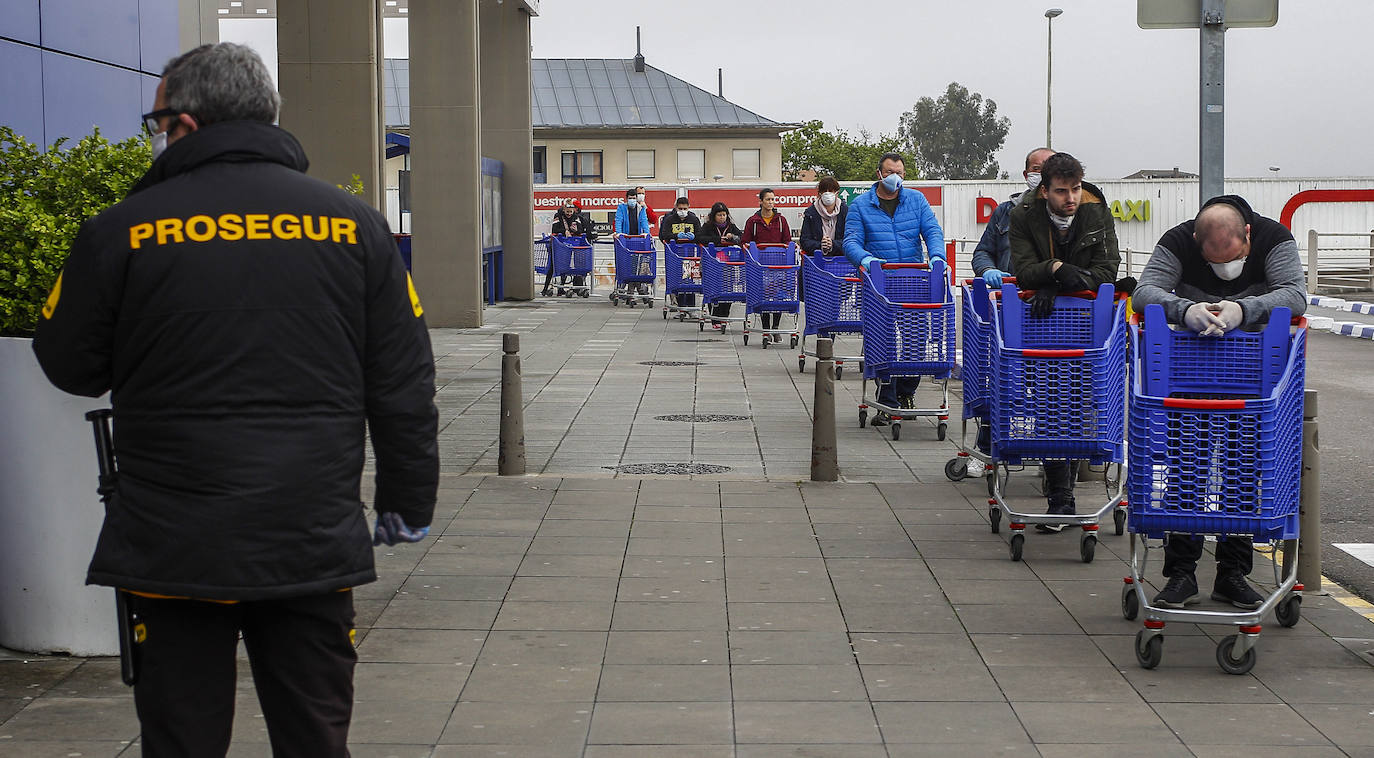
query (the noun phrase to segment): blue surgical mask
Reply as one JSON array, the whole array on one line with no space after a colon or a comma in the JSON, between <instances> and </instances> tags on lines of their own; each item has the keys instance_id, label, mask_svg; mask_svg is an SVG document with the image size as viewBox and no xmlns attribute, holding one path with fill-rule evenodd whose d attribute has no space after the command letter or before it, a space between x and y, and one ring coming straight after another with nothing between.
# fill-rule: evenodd
<instances>
[{"instance_id":1,"label":"blue surgical mask","mask_svg":"<svg viewBox=\"0 0 1374 758\"><path fill-rule=\"evenodd\" d=\"M627 203L630 208L636 208L638 204L638 199L633 197L627 199Z\"/></svg>"},{"instance_id":2,"label":"blue surgical mask","mask_svg":"<svg viewBox=\"0 0 1374 758\"><path fill-rule=\"evenodd\" d=\"M903 180L900 174L892 173L882 179L881 183L886 190L891 193L897 192L902 188Z\"/></svg>"}]
</instances>

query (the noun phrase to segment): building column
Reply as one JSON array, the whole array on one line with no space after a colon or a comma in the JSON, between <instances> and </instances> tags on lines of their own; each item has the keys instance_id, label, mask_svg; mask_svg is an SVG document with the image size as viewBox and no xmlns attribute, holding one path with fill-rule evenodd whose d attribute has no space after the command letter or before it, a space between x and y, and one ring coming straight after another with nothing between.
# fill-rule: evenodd
<instances>
[{"instance_id":1,"label":"building column","mask_svg":"<svg viewBox=\"0 0 1374 758\"><path fill-rule=\"evenodd\" d=\"M476 327L482 325L482 216L481 207L482 103L479 92L478 0L409 0L412 235L412 266L414 279L425 308L427 323L432 327ZM531 215L527 197L524 214Z\"/></svg>"},{"instance_id":2,"label":"building column","mask_svg":"<svg viewBox=\"0 0 1374 758\"><path fill-rule=\"evenodd\" d=\"M332 184L348 185L354 173L360 176L365 187L363 197L376 208L385 209L380 176L384 138L378 105L381 96L378 53L379 0L278 0L278 82L283 101L279 124L299 139L310 162L309 174Z\"/></svg>"},{"instance_id":3,"label":"building column","mask_svg":"<svg viewBox=\"0 0 1374 758\"><path fill-rule=\"evenodd\" d=\"M531 201L533 189L531 111L530 15L521 3L480 0L480 65L482 156L503 162L502 203L502 226L504 293L508 299L533 300L535 289L533 270L533 223Z\"/></svg>"},{"instance_id":4,"label":"building column","mask_svg":"<svg viewBox=\"0 0 1374 758\"><path fill-rule=\"evenodd\" d=\"M179 52L185 52L204 44L213 44L219 42L218 16L217 11L218 5L216 0L178 0Z\"/></svg>"}]
</instances>

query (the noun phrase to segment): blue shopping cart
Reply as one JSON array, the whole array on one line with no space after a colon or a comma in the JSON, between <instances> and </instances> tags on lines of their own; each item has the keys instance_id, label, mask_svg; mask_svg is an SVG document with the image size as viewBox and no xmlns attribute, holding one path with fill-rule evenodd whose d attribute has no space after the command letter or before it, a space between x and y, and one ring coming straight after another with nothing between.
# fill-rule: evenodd
<instances>
[{"instance_id":1,"label":"blue shopping cart","mask_svg":"<svg viewBox=\"0 0 1374 758\"><path fill-rule=\"evenodd\" d=\"M703 330L708 319L717 329L725 330L731 322L745 322L745 317L718 316L707 312L709 307L718 305L744 302L746 289L745 260L746 255L743 248L736 246L717 247L707 244L705 253L701 258L703 301L698 331Z\"/></svg>"},{"instance_id":2,"label":"blue shopping cart","mask_svg":"<svg viewBox=\"0 0 1374 758\"><path fill-rule=\"evenodd\" d=\"M961 385L963 394L960 447L956 456L946 463L945 474L950 481L960 481L970 475L970 461L982 464L980 476L987 476L989 496L993 495L991 477L997 476L997 468L988 451L969 446L967 440L969 421L974 420L975 427L981 430L990 425L990 402L992 318L990 311L1000 307L1001 289L991 290L981 278L965 280L961 289ZM1003 282L1015 284L1015 277L1004 277Z\"/></svg>"},{"instance_id":3,"label":"blue shopping cart","mask_svg":"<svg viewBox=\"0 0 1374 758\"><path fill-rule=\"evenodd\" d=\"M815 352L807 350L806 338L810 336L835 339L841 335L862 333L861 315L862 281L857 268L844 256L825 256L818 253L802 256L802 285L805 295L805 314L801 353L798 358L799 372L805 372L806 357L818 357ZM860 372L863 368L862 355L845 355L835 354L835 372L837 380L842 377L845 360L858 361Z\"/></svg>"},{"instance_id":4,"label":"blue shopping cart","mask_svg":"<svg viewBox=\"0 0 1374 758\"><path fill-rule=\"evenodd\" d=\"M799 322L800 304L798 274L800 270L795 243L761 245L751 242L746 247L745 270L746 286L745 290L746 318L743 335L743 344L748 345L751 330L749 317L758 316L761 324L756 331L762 335L761 344L766 349L771 342L780 342L785 337L790 337L790 347L795 349L799 340ZM774 326L768 328L766 319L769 314L786 314L791 316L791 328L780 328L780 316Z\"/></svg>"},{"instance_id":5,"label":"blue shopping cart","mask_svg":"<svg viewBox=\"0 0 1374 758\"><path fill-rule=\"evenodd\" d=\"M1255 648L1263 617L1272 609L1280 626L1293 627L1300 618L1302 585L1296 582L1305 369L1306 319L1292 320L1289 308L1275 308L1262 331L1233 331L1219 337L1205 337L1168 325L1162 306L1152 303L1130 328L1131 350L1128 487L1130 497L1131 571L1122 592L1122 616L1132 621L1144 610L1144 627L1136 636L1135 651L1140 666L1153 669L1162 659L1163 630L1167 621L1237 626L1239 632L1219 640L1216 662L1226 673L1243 674L1253 669L1257 655ZM1248 536L1259 542L1285 542L1283 568L1274 560L1274 587L1258 609L1237 613L1206 610L1179 610L1150 606L1143 581L1151 539L1165 538L1170 532L1188 535Z\"/></svg>"},{"instance_id":6,"label":"blue shopping cart","mask_svg":"<svg viewBox=\"0 0 1374 758\"><path fill-rule=\"evenodd\" d=\"M572 297L576 295L585 298L589 298L593 290L593 272L594 258L593 247L584 236L551 236L550 241L550 257L554 277L574 277L574 284L557 284L558 296ZM584 283L580 284L576 283L579 279Z\"/></svg>"},{"instance_id":7,"label":"blue shopping cart","mask_svg":"<svg viewBox=\"0 0 1374 758\"><path fill-rule=\"evenodd\" d=\"M533 260L535 273L539 275L547 275L551 259L551 242L552 238L549 234L534 240Z\"/></svg>"},{"instance_id":8,"label":"blue shopping cart","mask_svg":"<svg viewBox=\"0 0 1374 758\"><path fill-rule=\"evenodd\" d=\"M931 263L884 263L865 273L860 307L863 344L864 385L859 410L859 425L866 426L870 407L885 415L894 441L900 438L902 420L919 417L936 417L938 440L946 439L948 417L948 384L956 359L956 313L944 261L937 258ZM941 398L939 407L918 408L914 400L898 405L882 403L884 388L900 379L927 376L940 381ZM869 379L874 383L874 400L866 397Z\"/></svg>"},{"instance_id":9,"label":"blue shopping cart","mask_svg":"<svg viewBox=\"0 0 1374 758\"><path fill-rule=\"evenodd\" d=\"M639 301L648 306L653 306L657 273L656 265L657 255L653 237L646 235L615 235L614 242L615 272L615 286L609 298L614 306L622 302L633 308Z\"/></svg>"},{"instance_id":10,"label":"blue shopping cart","mask_svg":"<svg viewBox=\"0 0 1374 758\"><path fill-rule=\"evenodd\" d=\"M670 312L675 313L679 321L690 316L699 319L701 308L696 305L681 305L682 296L699 297L703 290L701 268L702 247L694 243L669 242L665 245L664 260L665 300L663 308L663 316L666 321Z\"/></svg>"},{"instance_id":11,"label":"blue shopping cart","mask_svg":"<svg viewBox=\"0 0 1374 758\"><path fill-rule=\"evenodd\" d=\"M992 532L997 533L1005 513L1011 533L1009 548L1012 561L1021 560L1026 524L1061 524L1081 527L1080 558L1085 563L1094 559L1099 520L1113 509L1117 534L1125 533L1124 491L1119 480L1114 494L1096 510L1073 514L1023 513L1008 506L1004 492L1008 469L1032 461L1068 460L1098 465L1124 462L1127 338L1124 299L1116 299L1113 284L1104 284L1096 291L1057 296L1051 316L1031 317L1028 291L1019 293L1013 284L1003 284L1000 308L989 308L991 331L987 409L991 419L991 460L1002 471L993 477L989 513Z\"/></svg>"}]
</instances>

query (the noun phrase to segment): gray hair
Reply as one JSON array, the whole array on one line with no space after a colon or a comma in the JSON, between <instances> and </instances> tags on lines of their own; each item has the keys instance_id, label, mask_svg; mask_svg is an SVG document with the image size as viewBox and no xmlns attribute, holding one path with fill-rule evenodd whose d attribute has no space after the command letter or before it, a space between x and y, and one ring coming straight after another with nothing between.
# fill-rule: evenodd
<instances>
[{"instance_id":1,"label":"gray hair","mask_svg":"<svg viewBox=\"0 0 1374 758\"><path fill-rule=\"evenodd\" d=\"M229 121L243 120L273 123L277 118L281 100L265 64L251 48L234 43L222 42L199 46L171 60L163 71L164 97L168 107L193 116L200 126Z\"/></svg>"}]
</instances>

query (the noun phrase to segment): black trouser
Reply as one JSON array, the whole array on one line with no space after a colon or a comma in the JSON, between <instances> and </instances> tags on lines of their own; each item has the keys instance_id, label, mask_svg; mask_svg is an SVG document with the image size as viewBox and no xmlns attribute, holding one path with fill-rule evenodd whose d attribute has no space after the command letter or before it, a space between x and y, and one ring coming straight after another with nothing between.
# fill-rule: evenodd
<instances>
[{"instance_id":1,"label":"black trouser","mask_svg":"<svg viewBox=\"0 0 1374 758\"><path fill-rule=\"evenodd\" d=\"M1179 533L1170 533L1167 537L1164 548L1164 577L1168 579L1178 574L1195 575L1198 560L1202 557L1204 550L1204 536ZM1240 536L1218 538L1216 553L1219 576L1235 573L1249 574L1253 566L1252 538Z\"/></svg>"},{"instance_id":2,"label":"black trouser","mask_svg":"<svg viewBox=\"0 0 1374 758\"><path fill-rule=\"evenodd\" d=\"M236 689L236 655L238 635L241 630L275 758L348 758L346 745L353 702L353 672L357 658L350 639L354 619L352 592L331 592L306 597L224 604L192 600L154 599L132 596L129 600L147 628L146 640L139 645L140 669L133 695L141 725L142 754L147 758L213 758L225 756L230 746Z\"/></svg>"},{"instance_id":3,"label":"black trouser","mask_svg":"<svg viewBox=\"0 0 1374 758\"><path fill-rule=\"evenodd\" d=\"M882 385L878 393L878 403L890 407L900 407L902 399L914 395L921 380L921 376L901 376L891 378Z\"/></svg>"},{"instance_id":4,"label":"black trouser","mask_svg":"<svg viewBox=\"0 0 1374 758\"><path fill-rule=\"evenodd\" d=\"M723 302L719 302L711 306L711 315L717 317L724 318L729 317L732 303L728 301Z\"/></svg>"},{"instance_id":5,"label":"black trouser","mask_svg":"<svg viewBox=\"0 0 1374 758\"><path fill-rule=\"evenodd\" d=\"M687 292L679 292L674 295L674 304L680 307L694 307L696 303L696 297L695 293Z\"/></svg>"},{"instance_id":6,"label":"black trouser","mask_svg":"<svg viewBox=\"0 0 1374 758\"><path fill-rule=\"evenodd\" d=\"M1070 460L1045 460L1043 464L1045 476L1045 494L1051 506L1074 505L1073 489L1075 484L1078 462Z\"/></svg>"},{"instance_id":7,"label":"black trouser","mask_svg":"<svg viewBox=\"0 0 1374 758\"><path fill-rule=\"evenodd\" d=\"M543 291L549 292L552 278L552 268L550 267L546 272L546 277L543 286ZM572 277L572 286L583 286L583 276L576 276ZM559 285L560 289L567 284L568 276L559 276Z\"/></svg>"},{"instance_id":8,"label":"black trouser","mask_svg":"<svg viewBox=\"0 0 1374 758\"><path fill-rule=\"evenodd\" d=\"M766 330L776 330L778 328L782 314L781 312L768 312L759 312L761 326L760 328Z\"/></svg>"}]
</instances>

